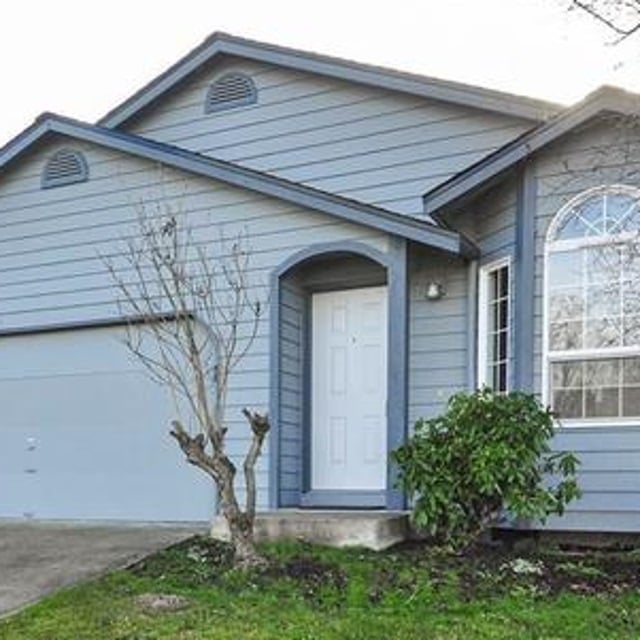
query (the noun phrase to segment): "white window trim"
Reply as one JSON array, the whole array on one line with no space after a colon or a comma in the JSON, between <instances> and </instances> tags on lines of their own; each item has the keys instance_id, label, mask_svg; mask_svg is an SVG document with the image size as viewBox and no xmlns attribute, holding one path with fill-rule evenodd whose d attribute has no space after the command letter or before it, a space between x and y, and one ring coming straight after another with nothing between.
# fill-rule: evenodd
<instances>
[{"instance_id":1,"label":"white window trim","mask_svg":"<svg viewBox=\"0 0 640 640\"><path fill-rule=\"evenodd\" d=\"M481 266L478 272L478 308L476 376L478 388L488 384L487 375L487 364L488 351L487 347L488 337L488 319L489 277L492 272L504 267L508 268L507 327L507 357L506 392L511 389L511 343L512 321L512 261L511 256L506 256Z\"/></svg>"},{"instance_id":2,"label":"white window trim","mask_svg":"<svg viewBox=\"0 0 640 640\"><path fill-rule=\"evenodd\" d=\"M559 226L577 205L595 195L610 193L621 193L640 199L640 189L627 185L614 184L610 185L600 185L584 191L574 197L568 202L553 216L545 234L543 260L543 293L541 399L544 406L551 406L549 377L551 362L558 360L579 360L640 355L640 347L622 347L605 353L601 350L586 350L556 351L550 356L548 323L549 319L549 280L548 275L549 255L555 251L565 251L595 245L617 242L623 243L639 235L626 233L612 235L608 234L591 238L562 240L551 240L557 232ZM572 429L604 427L638 427L638 418L615 417L617 418L599 418L555 419L556 428L567 428Z\"/></svg>"}]
</instances>

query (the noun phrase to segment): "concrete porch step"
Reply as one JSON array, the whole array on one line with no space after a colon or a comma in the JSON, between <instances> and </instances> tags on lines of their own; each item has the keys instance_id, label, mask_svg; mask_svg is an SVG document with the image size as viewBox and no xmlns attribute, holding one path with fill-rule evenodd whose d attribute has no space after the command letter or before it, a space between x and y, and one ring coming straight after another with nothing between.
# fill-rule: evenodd
<instances>
[{"instance_id":1,"label":"concrete porch step","mask_svg":"<svg viewBox=\"0 0 640 640\"><path fill-rule=\"evenodd\" d=\"M255 529L256 541L296 540L339 547L363 547L375 550L382 550L407 539L409 535L409 513L405 512L340 510L331 511L282 509L276 511L262 512L257 515ZM221 515L214 519L212 526L212 537L224 540L230 539L226 522Z\"/></svg>"}]
</instances>

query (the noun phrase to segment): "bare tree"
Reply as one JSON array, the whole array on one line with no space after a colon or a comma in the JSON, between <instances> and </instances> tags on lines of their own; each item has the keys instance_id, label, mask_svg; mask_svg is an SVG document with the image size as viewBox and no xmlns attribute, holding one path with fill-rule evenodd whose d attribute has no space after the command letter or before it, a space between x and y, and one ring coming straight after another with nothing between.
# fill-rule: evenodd
<instances>
[{"instance_id":1,"label":"bare tree","mask_svg":"<svg viewBox=\"0 0 640 640\"><path fill-rule=\"evenodd\" d=\"M609 30L614 36L613 44L617 44L631 36L640 30L640 0L570 0L570 8L586 13Z\"/></svg>"},{"instance_id":2,"label":"bare tree","mask_svg":"<svg viewBox=\"0 0 640 640\"><path fill-rule=\"evenodd\" d=\"M110 260L107 265L120 295L121 312L132 320L128 325L126 346L154 380L170 390L178 413L185 407L193 428L180 419L174 419L170 433L186 456L187 461L207 474L215 484L219 509L227 521L237 565L261 564L262 559L255 549L253 533L256 509L256 490L255 467L269 428L268 415L244 408L242 412L251 430L251 440L243 466L246 494L244 509L240 506L235 487L237 469L227 451L228 420L226 410L232 375L248 353L256 337L266 302L250 292L257 289L249 281L250 250L245 232L229 239L221 235L215 242L197 243L193 230L182 224L183 216L164 211L149 217L142 206L139 212L137 233L125 243L122 264Z\"/></svg>"}]
</instances>

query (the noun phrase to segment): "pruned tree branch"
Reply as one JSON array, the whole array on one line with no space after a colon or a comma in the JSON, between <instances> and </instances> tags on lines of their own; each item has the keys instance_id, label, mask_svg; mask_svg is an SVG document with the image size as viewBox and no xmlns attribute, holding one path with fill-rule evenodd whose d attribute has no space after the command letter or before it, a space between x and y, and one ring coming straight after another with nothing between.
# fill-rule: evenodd
<instances>
[{"instance_id":1,"label":"pruned tree branch","mask_svg":"<svg viewBox=\"0 0 640 640\"><path fill-rule=\"evenodd\" d=\"M253 435L251 444L246 456L244 464L244 469L246 492L246 506L245 511L248 517L252 519L255 517L256 499L256 492L255 469L256 463L261 453L262 446L270 427L268 417L244 408L243 414L249 423Z\"/></svg>"},{"instance_id":2,"label":"pruned tree branch","mask_svg":"<svg viewBox=\"0 0 640 640\"><path fill-rule=\"evenodd\" d=\"M219 507L228 522L238 562L254 562L258 557L253 544L253 527L256 509L255 467L269 428L267 415L244 408L243 413L251 428L252 438L244 463L244 476L246 484L246 503L244 513L239 507L234 485L236 468L226 451L227 417L226 412L231 376L250 352L256 339L266 304L263 288L249 278L250 250L245 232L228 239L221 233L216 241L205 240L198 242L191 229L185 226L183 216L157 211L151 217L143 206L139 212L137 232L126 241L119 262L107 261L107 266L119 294L119 305L123 317L135 317L136 321L128 324L125 344L153 380L168 388L176 404L180 397L198 431L194 436L181 420L173 420L170 433L190 463L204 472L216 483Z\"/></svg>"}]
</instances>

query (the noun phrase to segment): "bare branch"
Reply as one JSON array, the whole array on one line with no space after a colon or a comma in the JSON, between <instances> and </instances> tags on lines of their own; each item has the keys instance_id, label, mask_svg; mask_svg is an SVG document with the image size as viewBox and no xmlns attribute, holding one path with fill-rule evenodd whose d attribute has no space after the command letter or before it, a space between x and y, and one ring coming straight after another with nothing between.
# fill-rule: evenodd
<instances>
[{"instance_id":1,"label":"bare branch","mask_svg":"<svg viewBox=\"0 0 640 640\"><path fill-rule=\"evenodd\" d=\"M168 388L178 409L176 396L182 398L199 431L196 435L189 434L181 421L175 420L170 432L190 463L205 472L216 483L220 509L228 521L237 555L251 556L256 502L255 468L268 430L267 416L247 410L243 412L252 429L252 438L244 463L244 475L247 488L246 511L239 509L234 486L236 468L226 453L226 409L231 375L249 352L256 338L265 305L249 291L259 286L249 277L250 249L244 232L229 240L221 233L218 242L196 241L183 213L159 206L151 214L143 208L139 211L138 231L125 241L122 253L105 261L119 297L118 306L123 316L136 319L128 324L125 345L153 380Z\"/></svg>"},{"instance_id":2,"label":"bare branch","mask_svg":"<svg viewBox=\"0 0 640 640\"><path fill-rule=\"evenodd\" d=\"M249 423L253 436L251 444L246 456L244 465L244 469L246 492L246 505L245 512L247 516L252 519L255 517L256 503L255 465L260 455L263 443L270 428L268 417L260 414L256 412L252 412L245 408L243 414Z\"/></svg>"},{"instance_id":3,"label":"bare branch","mask_svg":"<svg viewBox=\"0 0 640 640\"><path fill-rule=\"evenodd\" d=\"M570 8L577 9L585 13L607 28L617 36L610 44L615 45L630 37L640 30L640 2L633 0L570 0Z\"/></svg>"}]
</instances>

